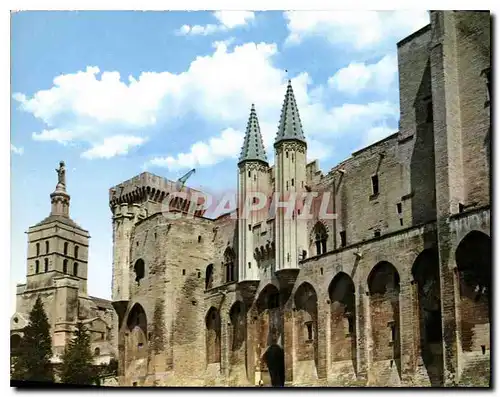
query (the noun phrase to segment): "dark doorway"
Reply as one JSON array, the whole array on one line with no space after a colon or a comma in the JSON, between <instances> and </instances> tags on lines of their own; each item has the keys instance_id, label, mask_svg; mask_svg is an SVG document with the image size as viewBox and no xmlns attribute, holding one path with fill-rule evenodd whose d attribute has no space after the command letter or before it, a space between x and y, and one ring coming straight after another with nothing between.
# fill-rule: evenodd
<instances>
[{"instance_id":1,"label":"dark doorway","mask_svg":"<svg viewBox=\"0 0 500 397\"><path fill-rule=\"evenodd\" d=\"M278 345L275 344L270 346L264 354L263 358L268 368L271 380L272 387L283 387L285 380L285 369L284 352L282 348Z\"/></svg>"}]
</instances>

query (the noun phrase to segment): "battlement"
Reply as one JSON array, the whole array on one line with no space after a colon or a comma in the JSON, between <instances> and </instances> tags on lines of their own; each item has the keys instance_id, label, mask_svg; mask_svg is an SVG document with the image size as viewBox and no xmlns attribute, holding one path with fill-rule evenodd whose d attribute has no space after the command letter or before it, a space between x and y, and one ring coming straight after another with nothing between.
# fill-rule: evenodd
<instances>
[{"instance_id":1,"label":"battlement","mask_svg":"<svg viewBox=\"0 0 500 397\"><path fill-rule=\"evenodd\" d=\"M109 202L111 207L125 203L131 204L136 203L141 203L149 200L161 203L170 194L177 192L181 192L187 194L187 201L190 201L189 197L195 193L199 195L203 194L201 191L184 186L179 189L176 185L178 183L148 172L144 172L109 189Z\"/></svg>"}]
</instances>

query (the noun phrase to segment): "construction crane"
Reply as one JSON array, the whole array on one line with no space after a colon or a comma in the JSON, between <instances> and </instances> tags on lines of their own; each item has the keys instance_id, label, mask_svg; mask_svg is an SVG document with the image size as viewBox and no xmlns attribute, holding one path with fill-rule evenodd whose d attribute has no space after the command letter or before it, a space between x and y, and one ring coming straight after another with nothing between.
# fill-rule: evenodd
<instances>
[{"instance_id":1,"label":"construction crane","mask_svg":"<svg viewBox=\"0 0 500 397\"><path fill-rule=\"evenodd\" d=\"M185 183L190 176L195 173L195 169L192 169L187 173L177 180L176 184L176 188L178 192L179 191L183 188Z\"/></svg>"}]
</instances>

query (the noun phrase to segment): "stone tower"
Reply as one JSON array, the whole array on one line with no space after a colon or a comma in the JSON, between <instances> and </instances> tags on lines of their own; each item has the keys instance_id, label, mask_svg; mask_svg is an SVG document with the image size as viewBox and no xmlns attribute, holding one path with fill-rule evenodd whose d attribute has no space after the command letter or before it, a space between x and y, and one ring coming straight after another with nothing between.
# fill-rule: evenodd
<instances>
[{"instance_id":1,"label":"stone tower","mask_svg":"<svg viewBox=\"0 0 500 397\"><path fill-rule=\"evenodd\" d=\"M302 200L306 182L307 146L300 119L297 106L292 87L289 80L283 105L276 139L274 144L275 150L275 206L276 212L275 219L276 241L276 272L287 269L298 269L299 263L299 253L306 249L307 244L305 223L301 228L300 215L296 207L294 197L298 202ZM281 208L276 201L279 196L279 201L286 202Z\"/></svg>"},{"instance_id":2,"label":"stone tower","mask_svg":"<svg viewBox=\"0 0 500 397\"><path fill-rule=\"evenodd\" d=\"M259 274L257 265L254 255L254 251L253 226L259 222L265 221L267 217L266 206L262 210L254 211L246 211L245 209L255 204L259 204L258 200L266 200L270 189L269 184L268 172L269 168L255 108L256 107L252 104L251 110L244 141L238 165L239 172L238 177L239 217L238 231L239 235L239 281L254 281L259 280Z\"/></svg>"},{"instance_id":3,"label":"stone tower","mask_svg":"<svg viewBox=\"0 0 500 397\"><path fill-rule=\"evenodd\" d=\"M54 192L50 194L51 202L51 211L49 216L37 224L29 228L28 232L27 279L26 289L34 289L44 286L53 285L53 279L63 275L69 275L78 280L80 295L87 295L87 289L89 233L74 222L69 216L70 196L66 190L65 164L61 161L60 166L56 171L58 175L58 182Z\"/></svg>"}]
</instances>

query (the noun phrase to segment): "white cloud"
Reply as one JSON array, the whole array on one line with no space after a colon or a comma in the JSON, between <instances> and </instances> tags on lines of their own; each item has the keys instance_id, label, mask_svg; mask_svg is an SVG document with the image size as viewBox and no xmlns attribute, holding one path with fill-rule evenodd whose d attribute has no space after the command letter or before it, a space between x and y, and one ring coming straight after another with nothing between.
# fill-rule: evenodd
<instances>
[{"instance_id":1,"label":"white cloud","mask_svg":"<svg viewBox=\"0 0 500 397\"><path fill-rule=\"evenodd\" d=\"M56 77L51 88L36 92L31 98L19 93L14 96L24 110L31 113L49 127L45 130L33 135L33 139L55 141L66 144L76 139L90 145L90 149L83 156L87 158L111 158L143 143L151 131L151 127L165 124L170 120L195 115L218 131L225 131L218 137L197 139L188 150L178 154L167 153L149 165L188 168L196 164L208 166L229 157L233 158L239 154L243 131L246 126L251 103L255 103L264 140L270 162L273 151L273 144L286 87L286 77L284 71L272 65L278 48L275 44L261 43L248 43L229 49L226 42L216 42L213 54L197 57L184 72L177 74L167 72L144 72L136 78L131 75L125 83L118 72L100 72L97 67L89 67L84 71ZM324 104L320 89L305 72L291 79L304 130L309 142L317 141L310 147L320 156L326 156L325 146L342 135L355 134L398 116L398 106L389 102L353 103L331 108ZM126 144L118 143L128 136L134 137ZM122 138L114 138L118 129Z\"/></svg>"},{"instance_id":2,"label":"white cloud","mask_svg":"<svg viewBox=\"0 0 500 397\"><path fill-rule=\"evenodd\" d=\"M229 128L221 132L220 137L213 137L209 139L207 143L201 141L192 145L188 153L181 153L176 156L158 157L151 159L146 165L150 165L164 167L174 170L185 168L192 168L200 166L207 166L212 165L226 158L236 158L239 154L243 140L244 133Z\"/></svg>"},{"instance_id":3,"label":"white cloud","mask_svg":"<svg viewBox=\"0 0 500 397\"><path fill-rule=\"evenodd\" d=\"M33 133L32 136L33 140L40 141L55 141L63 145L66 145L79 136L72 131L59 129L55 129L45 130L39 133Z\"/></svg>"},{"instance_id":4,"label":"white cloud","mask_svg":"<svg viewBox=\"0 0 500 397\"><path fill-rule=\"evenodd\" d=\"M394 55L386 55L376 63L370 64L359 62L351 62L348 66L337 71L333 76L328 79L328 84L335 89L340 92L351 95L356 95L365 90L376 91L386 93L394 86L398 71L397 57Z\"/></svg>"},{"instance_id":5,"label":"white cloud","mask_svg":"<svg viewBox=\"0 0 500 397\"><path fill-rule=\"evenodd\" d=\"M362 141L362 147L359 148L368 146L387 137L392 134L396 133L397 129L390 128L384 125L370 128L366 133Z\"/></svg>"},{"instance_id":6,"label":"white cloud","mask_svg":"<svg viewBox=\"0 0 500 397\"><path fill-rule=\"evenodd\" d=\"M116 135L107 138L100 144L94 146L90 149L82 153L81 157L88 159L96 159L101 158L108 159L118 155L123 155L128 153L130 149L141 145L145 142L144 138L132 136Z\"/></svg>"},{"instance_id":7,"label":"white cloud","mask_svg":"<svg viewBox=\"0 0 500 397\"><path fill-rule=\"evenodd\" d=\"M332 43L351 47L355 50L364 50L388 44L395 48L395 42L400 40L429 23L429 16L427 11L351 11L288 11L283 14L287 24L289 34L286 40L287 44L298 44L308 37L315 36L323 36Z\"/></svg>"},{"instance_id":8,"label":"white cloud","mask_svg":"<svg viewBox=\"0 0 500 397\"><path fill-rule=\"evenodd\" d=\"M195 25L192 26L188 25L184 25L176 31L176 35L198 35L205 36L213 34L217 32L221 32L230 30L247 25L249 23L255 19L255 14L251 11L217 11L212 14L218 20L219 24Z\"/></svg>"},{"instance_id":9,"label":"white cloud","mask_svg":"<svg viewBox=\"0 0 500 397\"><path fill-rule=\"evenodd\" d=\"M23 155L24 153L24 148L22 147L16 147L15 145L11 144L11 152L18 155Z\"/></svg>"}]
</instances>

